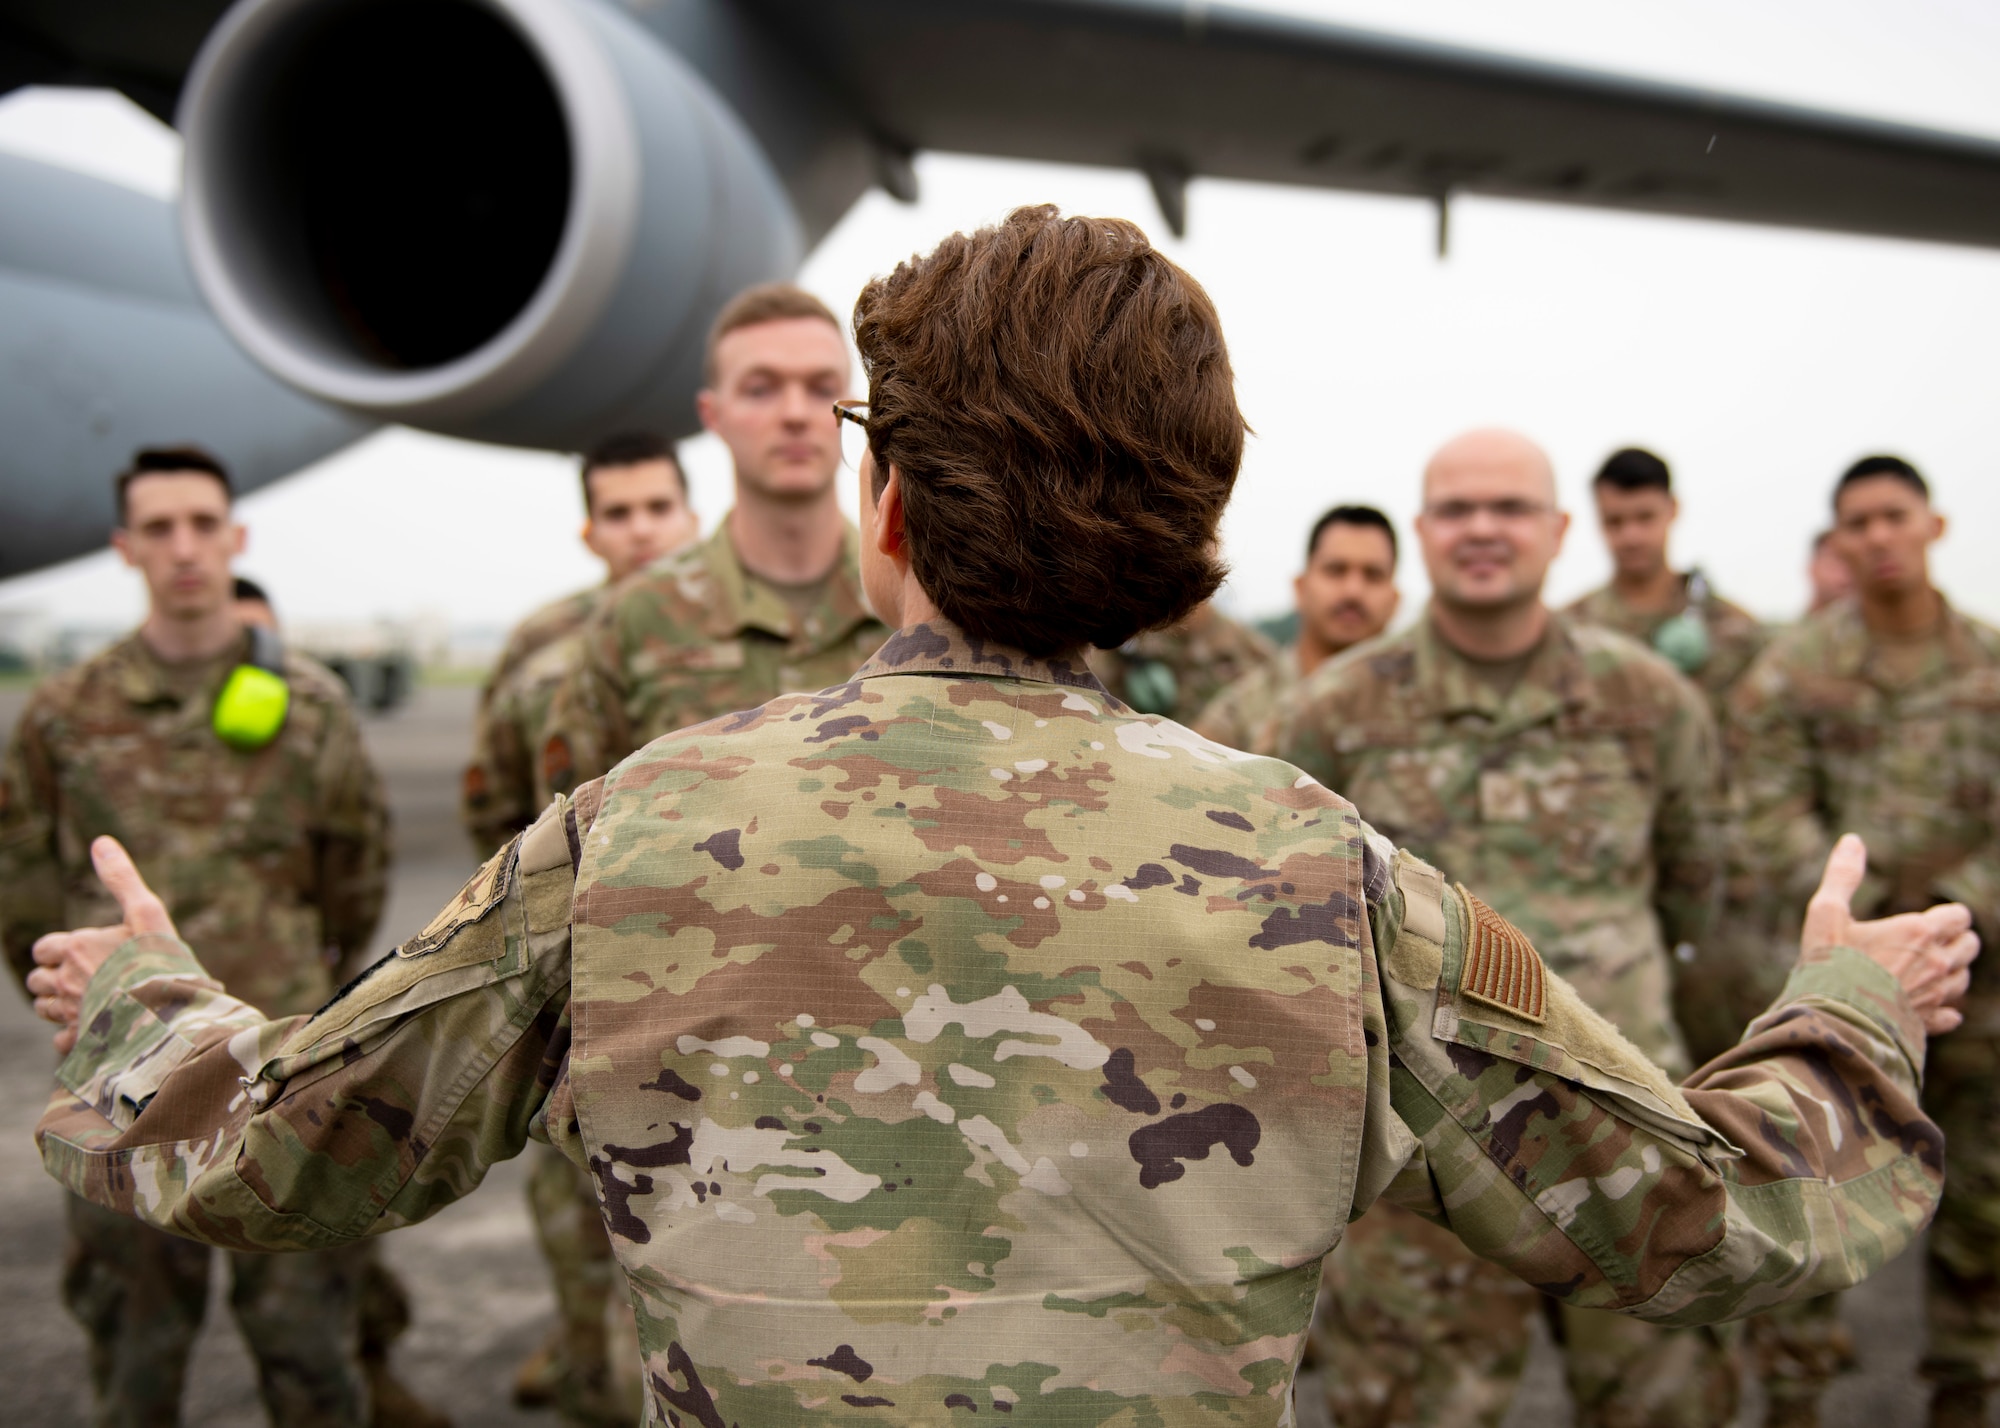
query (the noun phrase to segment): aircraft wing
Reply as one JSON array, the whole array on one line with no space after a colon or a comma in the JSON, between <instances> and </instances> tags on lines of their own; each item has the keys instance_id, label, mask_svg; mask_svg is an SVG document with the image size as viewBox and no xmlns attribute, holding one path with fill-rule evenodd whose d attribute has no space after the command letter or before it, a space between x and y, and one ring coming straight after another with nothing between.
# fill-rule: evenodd
<instances>
[{"instance_id":1,"label":"aircraft wing","mask_svg":"<svg viewBox=\"0 0 2000 1428\"><path fill-rule=\"evenodd\" d=\"M1172 216L1173 183L1195 175L1422 196L1472 193L1978 245L2000 245L2000 143L1381 35L1236 6L1172 0L740 0L772 35L841 90L887 142L910 148L1144 168Z\"/></svg>"},{"instance_id":2,"label":"aircraft wing","mask_svg":"<svg viewBox=\"0 0 2000 1428\"><path fill-rule=\"evenodd\" d=\"M1180 187L1198 175L1436 198L1470 193L1978 245L2000 245L2000 143L1553 65L1196 0L732 0L772 49L789 50L799 72L817 77L892 151L939 150L1142 168L1177 228ZM109 84L166 118L204 35L229 5L224 0L7 0L0 21L0 89L31 82Z\"/></svg>"},{"instance_id":3,"label":"aircraft wing","mask_svg":"<svg viewBox=\"0 0 2000 1428\"><path fill-rule=\"evenodd\" d=\"M1193 0L285 0L0 0L0 91L24 83L112 84L181 127L186 154L177 212L17 164L0 167L0 366L64 380L62 401L40 399L31 381L0 388L24 464L0 470L0 512L50 506L0 545L0 574L70 551L105 519L100 483L132 443L167 428L243 451L246 467L276 472L384 420L490 441L574 451L616 430L691 431L705 331L729 295L785 275L871 184L914 197L913 152L935 150L1139 168L1172 228L1184 226L1187 181L1196 175L1415 196L1438 203L1469 193L2000 247L2000 143L1482 53ZM133 273L159 268L182 286L136 294ZM181 335L138 338L155 318Z\"/></svg>"}]
</instances>

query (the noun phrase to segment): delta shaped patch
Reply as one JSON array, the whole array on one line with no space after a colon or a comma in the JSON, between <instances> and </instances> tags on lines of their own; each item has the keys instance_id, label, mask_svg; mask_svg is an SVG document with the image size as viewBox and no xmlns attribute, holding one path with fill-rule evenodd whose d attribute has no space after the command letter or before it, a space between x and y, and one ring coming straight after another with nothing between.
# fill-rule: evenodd
<instances>
[{"instance_id":1,"label":"delta shaped patch","mask_svg":"<svg viewBox=\"0 0 2000 1428\"><path fill-rule=\"evenodd\" d=\"M1547 970L1527 937L1477 896L1460 887L1471 914L1460 994L1538 1024L1545 1019Z\"/></svg>"}]
</instances>

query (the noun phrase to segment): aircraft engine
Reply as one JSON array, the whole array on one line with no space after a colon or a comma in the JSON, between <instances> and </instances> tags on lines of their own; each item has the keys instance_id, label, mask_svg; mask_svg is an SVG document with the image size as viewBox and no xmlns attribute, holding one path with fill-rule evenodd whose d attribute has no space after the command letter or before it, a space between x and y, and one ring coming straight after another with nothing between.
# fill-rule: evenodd
<instances>
[{"instance_id":1,"label":"aircraft engine","mask_svg":"<svg viewBox=\"0 0 2000 1428\"><path fill-rule=\"evenodd\" d=\"M774 168L734 111L685 60L618 10L595 0L242 0L213 31L189 78L178 120L187 147L181 222L195 280L226 329L265 368L304 392L371 417L497 442L576 449L615 429L640 424L677 436L691 430L703 335L722 303L742 286L791 274L805 250L800 224Z\"/></svg>"}]
</instances>

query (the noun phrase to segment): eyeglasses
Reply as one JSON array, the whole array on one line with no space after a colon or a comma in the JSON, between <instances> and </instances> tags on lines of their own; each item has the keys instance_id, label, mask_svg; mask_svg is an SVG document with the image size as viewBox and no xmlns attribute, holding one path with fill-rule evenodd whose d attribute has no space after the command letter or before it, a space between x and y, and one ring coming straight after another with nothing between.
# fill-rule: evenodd
<instances>
[{"instance_id":1,"label":"eyeglasses","mask_svg":"<svg viewBox=\"0 0 2000 1428\"><path fill-rule=\"evenodd\" d=\"M844 464L857 471L867 450L870 407L868 402L858 399L843 399L833 403L832 407L841 435L842 455Z\"/></svg>"},{"instance_id":2,"label":"eyeglasses","mask_svg":"<svg viewBox=\"0 0 2000 1428\"><path fill-rule=\"evenodd\" d=\"M1448 525L1461 525L1469 522L1483 510L1500 523L1520 523L1548 513L1554 508L1548 503L1516 498L1503 498L1489 501L1449 500L1427 505L1423 514L1436 523Z\"/></svg>"}]
</instances>

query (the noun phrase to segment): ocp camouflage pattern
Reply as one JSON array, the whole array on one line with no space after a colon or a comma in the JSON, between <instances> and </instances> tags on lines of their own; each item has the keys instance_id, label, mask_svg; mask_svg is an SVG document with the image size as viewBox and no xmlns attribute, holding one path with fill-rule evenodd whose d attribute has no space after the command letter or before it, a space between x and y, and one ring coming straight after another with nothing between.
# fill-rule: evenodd
<instances>
[{"instance_id":1,"label":"ocp camouflage pattern","mask_svg":"<svg viewBox=\"0 0 2000 1428\"><path fill-rule=\"evenodd\" d=\"M1324 1256L1357 1211L1382 1196L1448 1225L1475 1249L1568 1300L1677 1323L1720 1318L1859 1279L1910 1242L1936 1199L1940 1145L1914 1101L1925 1042L1891 977L1847 948L1819 953L1739 1050L1680 1090L1551 976L1536 1021L1460 992L1476 904L1364 824L1351 805L1288 765L1227 750L1109 698L1075 656L1043 661L922 624L898 632L855 678L674 733L550 808L434 921L312 1019L269 1023L223 994L177 941L128 942L97 977L38 1137L50 1171L91 1198L216 1242L299 1249L412 1222L467 1192L534 1129L591 1171L638 1311L653 1422L708 1427L798 1422L929 1424L990 1412L1043 1424L1290 1423L1290 1388Z\"/></svg>"},{"instance_id":2,"label":"ocp camouflage pattern","mask_svg":"<svg viewBox=\"0 0 2000 1428\"><path fill-rule=\"evenodd\" d=\"M1551 967L1655 1060L1675 1073L1686 1069L1685 1050L1669 1012L1672 946L1703 943L1712 925L1723 869L1723 809L1714 726L1698 693L1663 661L1622 636L1557 615L1515 686L1503 697L1437 635L1427 614L1408 630L1347 651L1304 680L1280 721L1274 752L1355 801L1387 837L1459 875L1526 932Z\"/></svg>"},{"instance_id":3,"label":"ocp camouflage pattern","mask_svg":"<svg viewBox=\"0 0 2000 1428\"><path fill-rule=\"evenodd\" d=\"M17 978L26 978L34 940L47 931L116 921L117 907L97 882L88 853L92 838L117 836L216 973L243 999L274 1016L308 1011L324 1002L337 984L336 963L363 955L383 909L390 852L388 806L344 687L326 668L295 652L285 655L290 711L274 742L247 753L224 746L209 725L214 696L249 644L194 669L169 669L134 633L99 655L44 682L29 699L13 734L0 784L0 935Z\"/></svg>"},{"instance_id":4,"label":"ocp camouflage pattern","mask_svg":"<svg viewBox=\"0 0 2000 1428\"><path fill-rule=\"evenodd\" d=\"M541 753L542 787L563 793L605 773L621 759L655 737L734 710L754 708L777 692L815 689L848 677L889 633L867 608L859 579L857 533L847 527L841 555L818 603L797 619L779 590L748 572L735 554L727 516L707 540L659 560L619 585L583 631L581 654L551 700Z\"/></svg>"},{"instance_id":5,"label":"ocp camouflage pattern","mask_svg":"<svg viewBox=\"0 0 2000 1428\"><path fill-rule=\"evenodd\" d=\"M1189 724L1200 734L1226 746L1269 755L1275 747L1277 732L1285 707L1300 682L1296 648L1286 647L1229 683L1207 703Z\"/></svg>"},{"instance_id":6,"label":"ocp camouflage pattern","mask_svg":"<svg viewBox=\"0 0 2000 1428\"><path fill-rule=\"evenodd\" d=\"M609 587L600 585L562 598L535 611L511 632L481 692L475 717L472 749L461 783L461 820L480 856L485 857L530 825L549 797L539 773L541 738L554 695L581 653L580 632L607 595Z\"/></svg>"},{"instance_id":7,"label":"ocp camouflage pattern","mask_svg":"<svg viewBox=\"0 0 2000 1428\"><path fill-rule=\"evenodd\" d=\"M1819 856L1843 832L1858 832L1869 847L1869 873L1854 903L1860 916L1914 910L1951 900L1968 905L1989 948L2000 931L2000 632L1947 607L1920 669L1895 668L1850 598L1779 634L1732 694L1728 734L1734 778L1743 811L1743 865L1732 879L1744 914L1774 943L1799 922L1811 890L1796 861ZM1927 1254L1928 1375L1941 1381L2000 1385L2000 1039L2000 970L1989 955L1975 962L1962 1027L1937 1041L1924 1103L1947 1135L1949 1175Z\"/></svg>"},{"instance_id":8,"label":"ocp camouflage pattern","mask_svg":"<svg viewBox=\"0 0 2000 1428\"><path fill-rule=\"evenodd\" d=\"M1113 696L1145 713L1157 714L1190 724L1225 687L1276 656L1276 649L1265 636L1205 603L1176 625L1144 632L1114 649L1093 649L1087 652L1088 665Z\"/></svg>"},{"instance_id":9,"label":"ocp camouflage pattern","mask_svg":"<svg viewBox=\"0 0 2000 1428\"><path fill-rule=\"evenodd\" d=\"M1709 657L1687 677L1707 695L1718 726L1724 717L1728 694L1769 640L1769 633L1754 614L1711 592L1698 611L1709 636ZM1566 607L1565 614L1578 621L1614 630L1649 648L1661 625L1687 610L1686 577L1682 577L1682 595L1678 608L1662 611L1639 611L1628 605L1609 584L1593 591Z\"/></svg>"}]
</instances>

